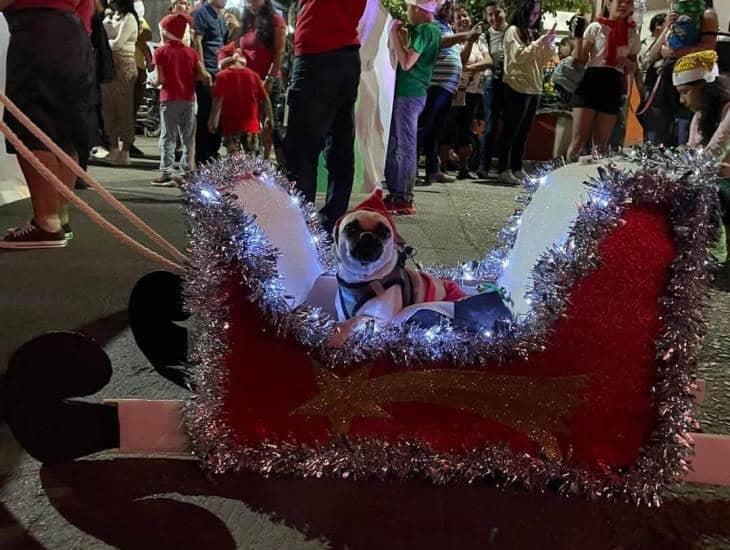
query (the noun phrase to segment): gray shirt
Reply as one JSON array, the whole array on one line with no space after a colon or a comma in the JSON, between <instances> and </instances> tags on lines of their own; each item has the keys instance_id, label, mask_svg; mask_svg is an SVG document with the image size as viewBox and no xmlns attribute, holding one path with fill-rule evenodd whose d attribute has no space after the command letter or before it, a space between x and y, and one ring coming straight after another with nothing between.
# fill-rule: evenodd
<instances>
[{"instance_id":1,"label":"gray shirt","mask_svg":"<svg viewBox=\"0 0 730 550\"><path fill-rule=\"evenodd\" d=\"M486 32L487 42L490 54L493 60L493 64L496 66L503 66L504 58L504 37L505 31L499 31L489 27ZM487 69L485 75L488 77L493 75L492 69Z\"/></svg>"}]
</instances>

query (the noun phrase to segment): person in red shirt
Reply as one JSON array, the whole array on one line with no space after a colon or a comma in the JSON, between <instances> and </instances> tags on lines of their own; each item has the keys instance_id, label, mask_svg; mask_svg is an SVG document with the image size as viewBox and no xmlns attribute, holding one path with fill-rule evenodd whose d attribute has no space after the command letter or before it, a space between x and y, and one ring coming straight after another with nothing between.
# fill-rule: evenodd
<instances>
[{"instance_id":1,"label":"person in red shirt","mask_svg":"<svg viewBox=\"0 0 730 550\"><path fill-rule=\"evenodd\" d=\"M191 172L195 165L195 85L198 78L209 86L211 78L205 69L196 51L184 44L185 31L192 22L190 16L183 14L172 14L163 18L160 24L166 38L164 45L158 48L154 54L158 82L161 86L160 101L161 128L160 141L160 176L152 180L152 185L163 186L174 186L173 169L177 136L180 135L183 147L182 165L186 172Z\"/></svg>"},{"instance_id":2,"label":"person in red shirt","mask_svg":"<svg viewBox=\"0 0 730 550\"><path fill-rule=\"evenodd\" d=\"M331 231L336 221L347 211L352 189L354 174L354 109L359 87L361 67L359 49L358 25L366 5L366 0L300 0L294 42L294 59L288 94L289 117L286 137L284 146L288 175L309 202L315 202L319 155L324 147L329 175L326 202L319 212L320 219L326 231Z\"/></svg>"},{"instance_id":3,"label":"person in red shirt","mask_svg":"<svg viewBox=\"0 0 730 550\"><path fill-rule=\"evenodd\" d=\"M223 137L223 141L229 155L235 154L241 151L242 144L251 135L257 135L261 133L260 106L264 108L266 115L264 126L271 128L273 115L270 101L261 78L254 71L247 67L245 58L240 50L234 53L233 59L228 68L219 71L214 85L213 94L214 100L208 124L209 132L214 133L219 125Z\"/></svg>"},{"instance_id":4,"label":"person in red shirt","mask_svg":"<svg viewBox=\"0 0 730 550\"><path fill-rule=\"evenodd\" d=\"M59 146L77 160L80 152L89 150L97 127L95 108L97 95L94 58L89 35L94 7L94 0L0 0L0 9L7 20L11 34L8 47L6 95L42 130ZM71 234L65 201L52 185L19 155L18 160L31 194L33 217L28 223L10 230L0 240L0 249L56 248L66 246ZM6 111L3 117L5 122L38 159L69 188L73 189L76 176L10 114ZM15 154L15 149L7 142L8 153Z\"/></svg>"},{"instance_id":5,"label":"person in red shirt","mask_svg":"<svg viewBox=\"0 0 730 550\"><path fill-rule=\"evenodd\" d=\"M264 82L272 104L282 104L283 86L281 82L281 68L286 42L286 23L283 17L275 11L271 0L245 0L240 39L229 43L218 51L219 67L224 69L231 61L233 55L238 48L246 59L248 67L259 75ZM269 159L272 142L277 146L277 155L282 159L281 148L282 142L277 132L275 116L271 133L264 130L263 140L264 157Z\"/></svg>"}]
</instances>

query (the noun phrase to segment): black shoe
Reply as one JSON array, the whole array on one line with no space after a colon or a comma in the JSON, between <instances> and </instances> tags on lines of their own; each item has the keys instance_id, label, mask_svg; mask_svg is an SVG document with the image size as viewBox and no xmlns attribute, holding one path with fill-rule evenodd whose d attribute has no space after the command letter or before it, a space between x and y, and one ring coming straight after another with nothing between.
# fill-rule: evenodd
<instances>
[{"instance_id":1,"label":"black shoe","mask_svg":"<svg viewBox=\"0 0 730 550\"><path fill-rule=\"evenodd\" d=\"M73 239L74 238L74 234L71 227L69 223L65 223L67 224L62 224L62 229L64 233L64 235L67 241L69 241Z\"/></svg>"},{"instance_id":2,"label":"black shoe","mask_svg":"<svg viewBox=\"0 0 730 550\"><path fill-rule=\"evenodd\" d=\"M6 420L15 438L31 456L44 463L50 464L68 461L119 446L119 425L116 407L97 403L91 403L73 399L95 394L107 385L112 375L111 363L103 349L87 337L74 333L48 333L24 344L11 356L6 373L2 399Z\"/></svg>"},{"instance_id":3,"label":"black shoe","mask_svg":"<svg viewBox=\"0 0 730 550\"><path fill-rule=\"evenodd\" d=\"M77 179L74 185L74 189L77 190L85 190L90 188L90 186L80 178L77 178Z\"/></svg>"},{"instance_id":4,"label":"black shoe","mask_svg":"<svg viewBox=\"0 0 730 550\"><path fill-rule=\"evenodd\" d=\"M130 148L129 154L131 158L133 158L140 159L145 158L145 153L135 145L132 145Z\"/></svg>"}]
</instances>

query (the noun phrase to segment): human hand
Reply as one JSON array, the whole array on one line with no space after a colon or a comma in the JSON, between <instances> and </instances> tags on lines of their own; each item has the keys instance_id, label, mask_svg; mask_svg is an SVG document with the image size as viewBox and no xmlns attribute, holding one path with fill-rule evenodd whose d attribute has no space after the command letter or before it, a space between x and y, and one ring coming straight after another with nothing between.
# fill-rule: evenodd
<instances>
[{"instance_id":1,"label":"human hand","mask_svg":"<svg viewBox=\"0 0 730 550\"><path fill-rule=\"evenodd\" d=\"M210 134L216 134L217 130L216 124L214 119L210 118L208 121L207 127Z\"/></svg>"},{"instance_id":2,"label":"human hand","mask_svg":"<svg viewBox=\"0 0 730 550\"><path fill-rule=\"evenodd\" d=\"M468 39L470 42L474 42L479 39L483 32L482 25L478 24L474 26L470 32L470 35Z\"/></svg>"},{"instance_id":3,"label":"human hand","mask_svg":"<svg viewBox=\"0 0 730 550\"><path fill-rule=\"evenodd\" d=\"M665 21L665 30L672 26L676 21L678 17L679 14L675 11L671 11L667 17Z\"/></svg>"},{"instance_id":4,"label":"human hand","mask_svg":"<svg viewBox=\"0 0 730 550\"><path fill-rule=\"evenodd\" d=\"M204 85L209 87L212 86L212 76L206 71L203 75L202 81Z\"/></svg>"}]
</instances>

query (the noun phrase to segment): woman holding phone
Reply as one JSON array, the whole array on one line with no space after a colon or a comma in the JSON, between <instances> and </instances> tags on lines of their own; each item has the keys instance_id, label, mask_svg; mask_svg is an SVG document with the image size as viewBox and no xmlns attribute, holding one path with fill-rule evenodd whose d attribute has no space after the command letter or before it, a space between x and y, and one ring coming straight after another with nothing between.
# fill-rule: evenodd
<instances>
[{"instance_id":1,"label":"woman holding phone","mask_svg":"<svg viewBox=\"0 0 730 550\"><path fill-rule=\"evenodd\" d=\"M568 151L568 158L573 159L579 156L587 142L592 138L593 146L598 153L605 153L622 105L624 75L633 75L636 70L636 59L641 46L640 38L634 23L630 20L633 7L633 0L608 0L604 8L603 15L589 25L582 34L578 26L574 25L574 33L576 40L576 60L586 66L585 75L574 96L572 141Z\"/></svg>"},{"instance_id":2,"label":"woman holding phone","mask_svg":"<svg viewBox=\"0 0 730 550\"><path fill-rule=\"evenodd\" d=\"M504 36L504 103L503 126L499 142L499 182L508 185L519 185L525 177L522 167L525 145L529 131L535 118L540 97L543 87L543 70L554 54L553 44L555 36L555 26L548 32L538 38L542 16L540 0L519 0Z\"/></svg>"}]
</instances>

